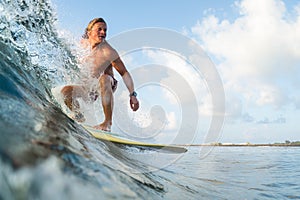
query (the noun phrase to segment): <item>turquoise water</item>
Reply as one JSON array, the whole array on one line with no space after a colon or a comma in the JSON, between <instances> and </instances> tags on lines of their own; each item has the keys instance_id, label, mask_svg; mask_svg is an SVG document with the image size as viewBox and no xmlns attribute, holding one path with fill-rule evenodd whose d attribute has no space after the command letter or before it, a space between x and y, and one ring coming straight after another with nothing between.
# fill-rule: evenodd
<instances>
[{"instance_id":1,"label":"turquoise water","mask_svg":"<svg viewBox=\"0 0 300 200\"><path fill-rule=\"evenodd\" d=\"M168 154L154 150L123 146L117 146L110 143L104 143L92 137L83 129L66 116L52 96L51 89L72 79L72 74L76 75L77 69L76 61L69 48L62 39L58 37L54 25L56 19L50 2L29 0L19 1L13 0L0 1L0 132L0 200L21 199L172 199L299 199L300 185L299 181L300 175L299 148L269 147L214 147L206 157L199 157L200 147L190 147L188 152L184 154Z\"/></svg>"},{"instance_id":2,"label":"turquoise water","mask_svg":"<svg viewBox=\"0 0 300 200\"><path fill-rule=\"evenodd\" d=\"M69 167L64 166L54 157L49 158L37 165L27 168L23 168L15 171L5 164L1 163L2 174L0 187L3 199L15 199L19 196L23 198L60 199L109 199L113 198L122 199L300 199L299 192L300 187L299 178L300 174L299 155L299 148L269 147L215 147L207 157L202 159L198 158L199 148L193 147L183 157L167 167L154 172L137 174L125 168L120 171L120 162L124 163L131 162L125 157L131 150L124 151L122 156L102 158L102 162L110 162L100 164L98 160L77 157L79 155L64 153L63 160ZM130 165L136 165L137 169L143 166L141 159ZM103 150L101 146L96 148ZM93 155L97 157L97 152Z\"/></svg>"},{"instance_id":3,"label":"turquoise water","mask_svg":"<svg viewBox=\"0 0 300 200\"><path fill-rule=\"evenodd\" d=\"M268 147L216 147L206 158L197 160L197 148L192 148L188 154L176 164L170 167L170 171L178 173L174 178L178 185L175 187L183 187L188 193L184 195L187 199L192 196L194 199L202 197L204 199L299 199L300 184L299 180L300 174L299 158L300 154L300 148ZM170 196L176 197L176 193Z\"/></svg>"}]
</instances>

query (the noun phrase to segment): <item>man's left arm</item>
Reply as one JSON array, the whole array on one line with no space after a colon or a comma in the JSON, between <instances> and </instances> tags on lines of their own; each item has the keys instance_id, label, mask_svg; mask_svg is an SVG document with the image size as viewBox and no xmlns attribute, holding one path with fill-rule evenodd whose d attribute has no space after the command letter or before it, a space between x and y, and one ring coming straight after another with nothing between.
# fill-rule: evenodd
<instances>
[{"instance_id":1,"label":"man's left arm","mask_svg":"<svg viewBox=\"0 0 300 200\"><path fill-rule=\"evenodd\" d=\"M119 73L121 75L124 82L129 92L130 100L130 105L133 111L134 111L138 110L139 106L139 101L137 100L136 93L135 93L133 80L130 74L127 70L123 62L120 58L117 58L116 60L112 62L112 64L114 67Z\"/></svg>"}]
</instances>

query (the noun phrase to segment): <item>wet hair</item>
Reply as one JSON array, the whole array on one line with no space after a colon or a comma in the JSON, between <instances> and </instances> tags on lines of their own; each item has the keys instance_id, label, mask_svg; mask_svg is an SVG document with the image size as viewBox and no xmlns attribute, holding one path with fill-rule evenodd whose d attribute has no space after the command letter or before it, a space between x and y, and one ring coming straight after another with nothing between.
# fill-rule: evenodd
<instances>
[{"instance_id":1,"label":"wet hair","mask_svg":"<svg viewBox=\"0 0 300 200\"><path fill-rule=\"evenodd\" d=\"M96 23L101 22L102 22L106 24L105 20L102 18L96 18L92 20L91 20L85 30L84 35L83 33L82 38L87 39L88 39L88 33L93 27Z\"/></svg>"}]
</instances>

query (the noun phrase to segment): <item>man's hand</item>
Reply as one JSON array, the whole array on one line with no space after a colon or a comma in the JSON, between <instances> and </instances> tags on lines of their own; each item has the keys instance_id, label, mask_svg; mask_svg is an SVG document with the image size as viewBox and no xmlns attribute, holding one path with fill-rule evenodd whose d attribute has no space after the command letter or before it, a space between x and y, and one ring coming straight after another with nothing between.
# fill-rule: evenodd
<instances>
[{"instance_id":1,"label":"man's hand","mask_svg":"<svg viewBox=\"0 0 300 200\"><path fill-rule=\"evenodd\" d=\"M135 96L130 96L130 105L132 110L134 111L138 110L139 106L139 102Z\"/></svg>"}]
</instances>

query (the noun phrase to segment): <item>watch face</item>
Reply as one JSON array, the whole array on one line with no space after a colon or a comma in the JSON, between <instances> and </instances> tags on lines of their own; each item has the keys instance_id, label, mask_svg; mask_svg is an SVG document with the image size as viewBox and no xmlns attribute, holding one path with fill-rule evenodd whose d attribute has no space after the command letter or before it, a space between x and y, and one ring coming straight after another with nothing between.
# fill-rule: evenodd
<instances>
[{"instance_id":1,"label":"watch face","mask_svg":"<svg viewBox=\"0 0 300 200\"><path fill-rule=\"evenodd\" d=\"M137 95L137 94L134 90L134 92L130 94L130 96L134 96L135 98Z\"/></svg>"}]
</instances>

